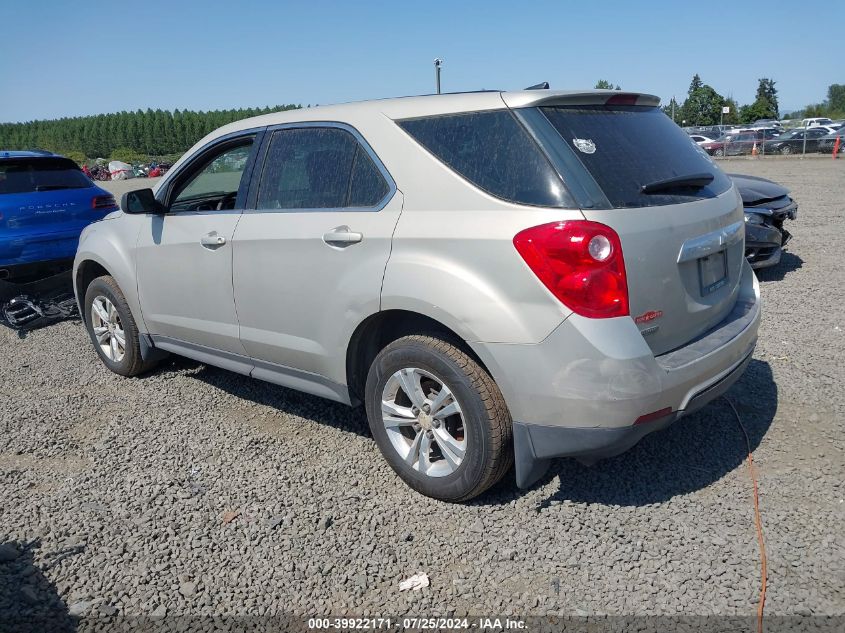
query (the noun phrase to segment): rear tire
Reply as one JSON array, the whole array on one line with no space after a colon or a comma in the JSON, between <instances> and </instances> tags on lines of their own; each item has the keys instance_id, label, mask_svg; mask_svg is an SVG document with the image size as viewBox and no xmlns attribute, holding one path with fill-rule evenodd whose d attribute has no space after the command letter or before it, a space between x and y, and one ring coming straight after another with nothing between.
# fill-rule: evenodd
<instances>
[{"instance_id":1,"label":"rear tire","mask_svg":"<svg viewBox=\"0 0 845 633\"><path fill-rule=\"evenodd\" d=\"M86 290L83 308L83 316L85 325L95 349L103 364L114 373L128 377L136 376L149 370L157 363L153 361L144 361L141 355L139 331L123 294L116 282L111 276L103 276L93 280Z\"/></svg>"},{"instance_id":2,"label":"rear tire","mask_svg":"<svg viewBox=\"0 0 845 633\"><path fill-rule=\"evenodd\" d=\"M429 497L450 502L464 501L479 495L500 480L513 464L512 423L505 401L493 379L471 356L446 337L438 335L410 335L392 342L377 355L368 372L365 395L366 409L372 434L383 455L395 472L413 489Z\"/></svg>"}]
</instances>

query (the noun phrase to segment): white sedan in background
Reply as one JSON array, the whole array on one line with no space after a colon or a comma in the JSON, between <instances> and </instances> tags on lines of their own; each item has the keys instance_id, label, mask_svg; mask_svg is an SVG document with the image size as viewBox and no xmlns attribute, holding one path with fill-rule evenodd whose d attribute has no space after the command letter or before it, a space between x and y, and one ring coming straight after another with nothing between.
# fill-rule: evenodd
<instances>
[{"instance_id":1,"label":"white sedan in background","mask_svg":"<svg viewBox=\"0 0 845 633\"><path fill-rule=\"evenodd\" d=\"M715 139L705 136L697 134L690 135L690 137L694 142L700 146L705 143L713 142Z\"/></svg>"}]
</instances>

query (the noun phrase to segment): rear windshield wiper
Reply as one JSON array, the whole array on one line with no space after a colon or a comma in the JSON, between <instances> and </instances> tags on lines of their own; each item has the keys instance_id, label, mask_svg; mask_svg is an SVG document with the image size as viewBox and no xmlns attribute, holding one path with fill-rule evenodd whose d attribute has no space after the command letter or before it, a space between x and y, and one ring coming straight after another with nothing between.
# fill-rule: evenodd
<instances>
[{"instance_id":1,"label":"rear windshield wiper","mask_svg":"<svg viewBox=\"0 0 845 633\"><path fill-rule=\"evenodd\" d=\"M78 186L64 185L41 185L35 187L35 191L39 192L44 191L62 190L66 189L70 189L83 188Z\"/></svg>"},{"instance_id":2,"label":"rear windshield wiper","mask_svg":"<svg viewBox=\"0 0 845 633\"><path fill-rule=\"evenodd\" d=\"M684 188L702 188L711 183L714 179L713 174L707 173L699 173L675 177L657 181L641 186L641 192L645 194L649 194L671 189Z\"/></svg>"}]
</instances>

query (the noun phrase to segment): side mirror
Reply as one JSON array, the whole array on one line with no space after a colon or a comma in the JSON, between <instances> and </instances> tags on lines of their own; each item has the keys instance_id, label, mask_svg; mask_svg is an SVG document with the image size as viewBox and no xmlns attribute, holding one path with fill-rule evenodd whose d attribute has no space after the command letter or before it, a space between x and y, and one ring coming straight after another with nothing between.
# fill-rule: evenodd
<instances>
[{"instance_id":1,"label":"side mirror","mask_svg":"<svg viewBox=\"0 0 845 633\"><path fill-rule=\"evenodd\" d=\"M152 189L147 188L125 192L121 199L121 209L128 214L163 214L167 212L166 207L159 202L154 196Z\"/></svg>"}]
</instances>

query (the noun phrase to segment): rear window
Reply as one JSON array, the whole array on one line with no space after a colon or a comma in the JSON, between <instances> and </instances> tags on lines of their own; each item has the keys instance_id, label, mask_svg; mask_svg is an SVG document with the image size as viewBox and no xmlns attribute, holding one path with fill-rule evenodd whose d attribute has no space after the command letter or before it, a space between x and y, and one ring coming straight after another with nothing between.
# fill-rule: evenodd
<instances>
[{"instance_id":1,"label":"rear window","mask_svg":"<svg viewBox=\"0 0 845 633\"><path fill-rule=\"evenodd\" d=\"M93 183L83 174L74 162L67 158L27 158L9 159L0 161L0 194L14 194L65 189L85 188L92 187Z\"/></svg>"},{"instance_id":2,"label":"rear window","mask_svg":"<svg viewBox=\"0 0 845 633\"><path fill-rule=\"evenodd\" d=\"M443 163L467 180L488 193L501 199L526 205L560 207L572 205L561 182L548 161L528 134L508 110L420 118L399 121L398 125Z\"/></svg>"},{"instance_id":3,"label":"rear window","mask_svg":"<svg viewBox=\"0 0 845 633\"><path fill-rule=\"evenodd\" d=\"M705 152L689 141L689 136L657 108L638 106L605 106L541 107L542 111L567 145L603 191L614 208L641 207L674 204L716 196L728 190L732 182L715 165ZM701 188L684 187L647 194L642 192L642 186L670 179L694 174L712 174L714 178L710 184Z\"/></svg>"}]
</instances>

